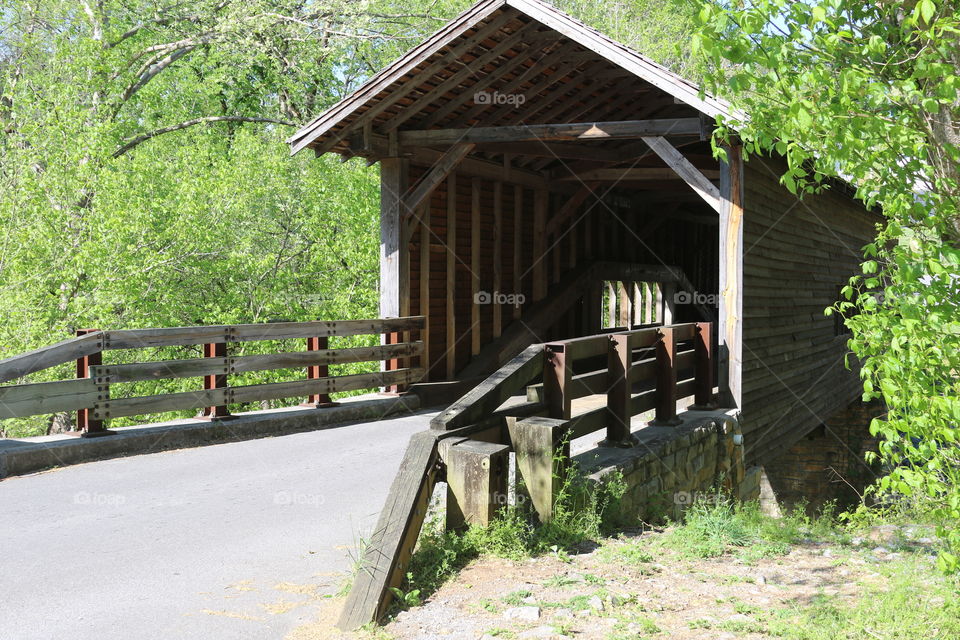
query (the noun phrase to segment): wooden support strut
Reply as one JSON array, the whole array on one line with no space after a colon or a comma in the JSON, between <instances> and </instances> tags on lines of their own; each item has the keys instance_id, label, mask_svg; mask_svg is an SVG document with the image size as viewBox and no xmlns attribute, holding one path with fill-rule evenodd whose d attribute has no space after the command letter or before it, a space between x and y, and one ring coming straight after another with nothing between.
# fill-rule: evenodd
<instances>
[{"instance_id":1,"label":"wooden support strut","mask_svg":"<svg viewBox=\"0 0 960 640\"><path fill-rule=\"evenodd\" d=\"M75 432L82 437L94 437L110 435L116 433L106 429L103 420L94 419L90 408L77 409L77 419ZM96 367L102 365L102 352L98 351L79 357L76 362L77 379L89 378L91 374L91 367ZM109 385L104 381L102 386L98 380L98 397L109 398ZM81 329L76 332L77 337L85 336L91 334L100 333L95 329Z\"/></svg>"}]
</instances>

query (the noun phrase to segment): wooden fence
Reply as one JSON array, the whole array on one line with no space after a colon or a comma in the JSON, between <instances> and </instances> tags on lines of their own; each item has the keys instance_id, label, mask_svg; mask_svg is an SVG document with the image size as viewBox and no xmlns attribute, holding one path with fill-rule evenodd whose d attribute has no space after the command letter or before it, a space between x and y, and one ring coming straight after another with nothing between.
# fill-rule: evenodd
<instances>
[{"instance_id":1,"label":"wooden fence","mask_svg":"<svg viewBox=\"0 0 960 640\"><path fill-rule=\"evenodd\" d=\"M694 408L713 408L715 369L712 323L704 322L614 332L557 342L533 344L432 420L430 430L413 435L368 546L340 619L340 628L353 629L378 619L390 604L391 588L399 586L414 549L436 481L442 472L448 484L447 527L457 527L466 523L487 524L503 503L507 478L505 460L510 451L515 452L517 468L540 520L550 519L568 458L570 440L606 429L605 446L634 446L630 428L631 417L655 410L655 424L677 425L677 399L694 396ZM590 396L606 396L600 407L588 403L584 411L574 412L573 400ZM512 400L526 389L526 402Z\"/></svg>"},{"instance_id":2,"label":"wooden fence","mask_svg":"<svg viewBox=\"0 0 960 640\"><path fill-rule=\"evenodd\" d=\"M0 386L0 419L77 411L77 430L87 436L108 434L103 423L112 418L198 409L209 419L229 417L229 404L302 397L312 406L327 405L331 393L379 388L398 390L422 378L424 368L409 366L423 356L423 341L400 342L398 337L421 332L426 324L423 316L389 319L297 322L106 331L81 330L76 338L0 361L0 384L76 360L77 379ZM111 384L203 377L203 390L111 399ZM197 358L111 364L102 362L104 351L172 347L202 346L203 358ZM232 387L228 383L230 374L287 369L306 368L306 379ZM305 339L305 351L232 356L230 346L239 342ZM380 372L337 376L328 376L328 365L377 361L387 363ZM327 346L330 337L385 335L385 345L332 349Z\"/></svg>"}]
</instances>

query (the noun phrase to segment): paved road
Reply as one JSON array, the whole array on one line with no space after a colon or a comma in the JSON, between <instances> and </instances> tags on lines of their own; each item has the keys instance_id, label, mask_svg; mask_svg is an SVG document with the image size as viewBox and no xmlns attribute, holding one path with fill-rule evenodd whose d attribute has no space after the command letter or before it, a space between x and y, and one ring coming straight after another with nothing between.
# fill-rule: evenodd
<instances>
[{"instance_id":1,"label":"paved road","mask_svg":"<svg viewBox=\"0 0 960 640\"><path fill-rule=\"evenodd\" d=\"M350 564L355 542L372 529L410 434L425 428L432 414L425 414L300 434L97 462L0 482L0 640L17 640L278 639L297 626L314 620L321 596L337 591Z\"/></svg>"}]
</instances>

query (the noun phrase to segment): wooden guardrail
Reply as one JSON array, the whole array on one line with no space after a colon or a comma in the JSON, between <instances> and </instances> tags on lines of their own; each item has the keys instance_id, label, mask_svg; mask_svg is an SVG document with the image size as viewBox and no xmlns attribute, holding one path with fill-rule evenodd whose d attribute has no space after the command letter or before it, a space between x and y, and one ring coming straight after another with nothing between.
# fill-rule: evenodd
<instances>
[{"instance_id":1,"label":"wooden guardrail","mask_svg":"<svg viewBox=\"0 0 960 640\"><path fill-rule=\"evenodd\" d=\"M379 619L389 606L392 587L399 587L417 540L436 481L445 470L448 487L448 527L469 523L486 524L502 500L496 493L503 490L505 476L502 461L509 450L515 451L518 470L541 521L550 518L569 453L569 440L606 428L605 446L633 446L630 427L631 417L655 409L655 424L677 425L676 405L679 398L694 396L694 408L712 408L714 377L712 323L704 322L623 331L530 346L431 421L431 430L414 434L363 557L338 625L350 630ZM593 395L606 395L604 406L573 415L573 400ZM526 402L507 403L525 388L528 392Z\"/></svg>"},{"instance_id":2,"label":"wooden guardrail","mask_svg":"<svg viewBox=\"0 0 960 640\"><path fill-rule=\"evenodd\" d=\"M398 389L422 379L423 367L401 366L423 356L423 341L397 342L396 335L424 330L424 317L367 320L292 322L105 331L81 330L76 338L0 361L0 384L76 360L77 379L0 386L0 419L73 411L78 411L77 429L87 436L107 434L103 423L111 418L199 409L210 419L229 417L228 404L303 397L313 406L329 405L331 393L384 387ZM119 398L111 398L111 385L152 380L166 380L203 377L203 390ZM145 362L103 363L103 352L114 350L172 347L203 346L203 357ZM231 387L227 381L231 374L305 367L306 379ZM305 351L231 356L230 345L246 342L306 339ZM386 345L330 349L328 338L379 334L387 336ZM384 371L329 377L329 364L386 361Z\"/></svg>"}]
</instances>

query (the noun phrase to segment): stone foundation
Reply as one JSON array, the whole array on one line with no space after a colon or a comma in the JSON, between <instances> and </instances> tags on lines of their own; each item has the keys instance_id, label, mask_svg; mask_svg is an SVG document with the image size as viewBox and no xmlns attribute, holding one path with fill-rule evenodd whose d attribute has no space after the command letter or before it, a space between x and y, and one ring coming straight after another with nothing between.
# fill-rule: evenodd
<instances>
[{"instance_id":1,"label":"stone foundation","mask_svg":"<svg viewBox=\"0 0 960 640\"><path fill-rule=\"evenodd\" d=\"M717 412L689 412L680 415L684 423L675 427L646 427L634 433L640 438L640 445L629 449L601 448L588 451L574 457L591 482L603 482L619 471L627 487L622 503L623 510L638 512L644 520L655 520L665 515L676 516L700 494L714 495L718 489L745 500L759 496L759 475L745 473L740 425L733 415Z\"/></svg>"},{"instance_id":2,"label":"stone foundation","mask_svg":"<svg viewBox=\"0 0 960 640\"><path fill-rule=\"evenodd\" d=\"M823 424L814 429L776 459L765 463L765 469L777 501L785 506L805 502L812 514L829 501L835 501L842 509L859 502L864 488L875 480L880 469L868 466L864 459L866 451L876 451L878 442L868 431L872 419L885 413L882 404L857 401L832 415Z\"/></svg>"}]
</instances>

